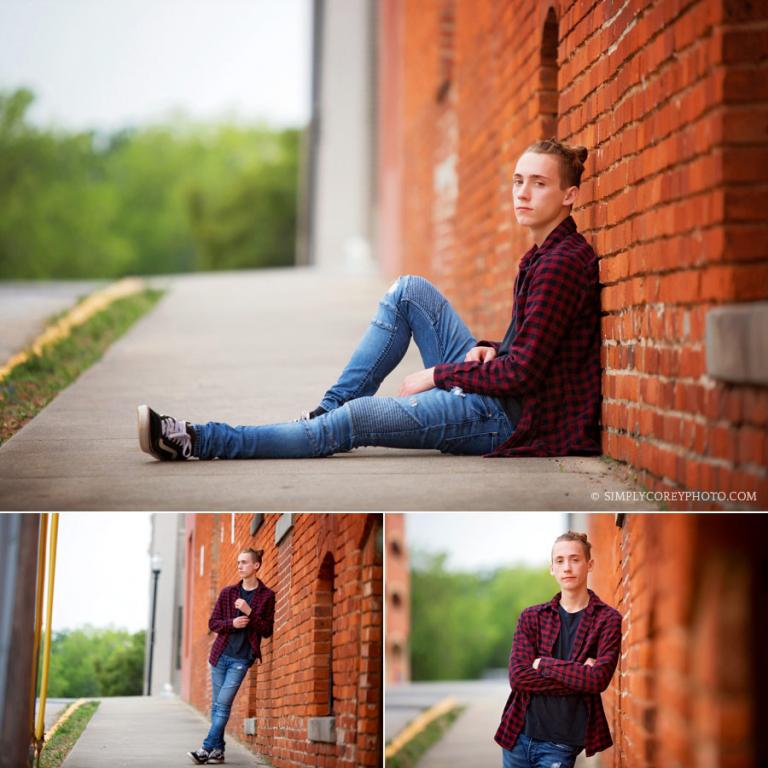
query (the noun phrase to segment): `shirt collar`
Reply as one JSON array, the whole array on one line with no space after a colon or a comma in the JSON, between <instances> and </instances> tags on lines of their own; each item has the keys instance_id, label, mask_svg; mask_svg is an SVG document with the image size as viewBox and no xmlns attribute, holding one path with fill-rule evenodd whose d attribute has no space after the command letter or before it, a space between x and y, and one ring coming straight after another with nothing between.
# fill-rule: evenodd
<instances>
[{"instance_id":1,"label":"shirt collar","mask_svg":"<svg viewBox=\"0 0 768 768\"><path fill-rule=\"evenodd\" d=\"M592 615L604 602L590 589L588 589L589 601L585 609L586 613ZM557 614L562 592L558 592L551 600L548 605L553 610L555 614Z\"/></svg>"},{"instance_id":2,"label":"shirt collar","mask_svg":"<svg viewBox=\"0 0 768 768\"><path fill-rule=\"evenodd\" d=\"M569 235L577 231L576 225L574 219L569 215L547 236L542 244L538 246L538 250L542 250L549 249L564 239Z\"/></svg>"},{"instance_id":3,"label":"shirt collar","mask_svg":"<svg viewBox=\"0 0 768 768\"><path fill-rule=\"evenodd\" d=\"M525 270L536 258L539 253L552 248L558 243L577 230L575 222L571 216L568 216L551 232L540 246L534 244L525 254L522 258L519 265L519 270Z\"/></svg>"}]
</instances>

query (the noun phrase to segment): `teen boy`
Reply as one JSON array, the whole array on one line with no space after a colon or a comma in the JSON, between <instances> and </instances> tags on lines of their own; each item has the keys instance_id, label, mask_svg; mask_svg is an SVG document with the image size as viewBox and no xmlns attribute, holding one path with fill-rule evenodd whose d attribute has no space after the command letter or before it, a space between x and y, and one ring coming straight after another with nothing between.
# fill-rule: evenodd
<instances>
[{"instance_id":1,"label":"teen boy","mask_svg":"<svg viewBox=\"0 0 768 768\"><path fill-rule=\"evenodd\" d=\"M509 674L511 690L494 740L503 748L503 768L571 768L582 748L589 756L610 746L612 741L599 693L608 687L618 661L621 635L621 615L587 588L587 574L592 570L591 547L586 535L569 531L556 539L552 552L551 572L562 589L550 602L526 608L519 618L510 655Z\"/></svg>"},{"instance_id":2,"label":"teen boy","mask_svg":"<svg viewBox=\"0 0 768 768\"><path fill-rule=\"evenodd\" d=\"M272 636L275 604L275 593L256 577L262 563L263 551L246 548L238 554L237 567L241 580L236 584L225 587L220 593L209 620L209 629L217 634L210 653L212 692L211 727L201 747L186 754L197 764L224 763L224 735L234 698L248 670L256 659L261 660L260 646L261 638Z\"/></svg>"},{"instance_id":3,"label":"teen boy","mask_svg":"<svg viewBox=\"0 0 768 768\"><path fill-rule=\"evenodd\" d=\"M137 409L140 448L158 459L219 458L296 458L325 456L369 445L405 448L434 448L446 453L504 456L549 456L599 453L600 343L598 264L594 250L577 231L570 211L577 198L587 150L550 140L533 143L517 161L512 182L516 220L532 232L534 244L521 260L516 281L512 319L503 341L477 341L444 297L425 279L409 275L399 278L383 298L374 319L336 384L328 390L317 408L296 422L258 426L232 426L220 423L193 424L157 413L144 404ZM396 397L373 397L383 380L403 358L412 336L420 350L425 369L407 376Z\"/></svg>"}]
</instances>

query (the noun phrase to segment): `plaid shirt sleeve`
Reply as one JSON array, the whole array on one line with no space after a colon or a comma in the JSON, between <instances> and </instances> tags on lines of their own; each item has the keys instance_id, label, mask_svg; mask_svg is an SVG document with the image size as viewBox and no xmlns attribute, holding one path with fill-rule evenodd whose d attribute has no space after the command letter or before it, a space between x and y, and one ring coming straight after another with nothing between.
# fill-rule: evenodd
<instances>
[{"instance_id":1,"label":"plaid shirt sleeve","mask_svg":"<svg viewBox=\"0 0 768 768\"><path fill-rule=\"evenodd\" d=\"M253 609L249 617L249 625L255 629L258 634L265 638L271 637L273 633L275 606L275 593L270 591L265 601L260 605Z\"/></svg>"},{"instance_id":2,"label":"plaid shirt sleeve","mask_svg":"<svg viewBox=\"0 0 768 768\"><path fill-rule=\"evenodd\" d=\"M550 253L544 254L536 267L527 292L523 320L507 355L487 363L473 362L438 364L434 370L434 381L437 388L448 389L457 386L468 392L495 396L522 395L539 387L544 379L552 357L588 293L587 276L580 263L563 250L557 249Z\"/></svg>"},{"instance_id":3,"label":"plaid shirt sleeve","mask_svg":"<svg viewBox=\"0 0 768 768\"><path fill-rule=\"evenodd\" d=\"M550 695L570 695L579 692L558 681L544 677L536 670L532 666L534 659L539 656L537 637L538 633L534 625L533 614L526 609L520 616L513 640L509 666L509 679L512 690L518 690L530 693L544 693Z\"/></svg>"},{"instance_id":4,"label":"plaid shirt sleeve","mask_svg":"<svg viewBox=\"0 0 768 768\"><path fill-rule=\"evenodd\" d=\"M620 651L621 631L621 615L616 611L611 611L605 625L600 631L596 657L594 666L588 666L580 662L561 660L545 657L541 658L538 670L545 677L568 686L576 691L599 694L607 688L616 668Z\"/></svg>"},{"instance_id":5,"label":"plaid shirt sleeve","mask_svg":"<svg viewBox=\"0 0 768 768\"><path fill-rule=\"evenodd\" d=\"M210 617L208 625L210 630L217 633L231 633L235 629L232 623L234 617L226 598L229 590L225 589L220 592L217 600Z\"/></svg>"}]
</instances>

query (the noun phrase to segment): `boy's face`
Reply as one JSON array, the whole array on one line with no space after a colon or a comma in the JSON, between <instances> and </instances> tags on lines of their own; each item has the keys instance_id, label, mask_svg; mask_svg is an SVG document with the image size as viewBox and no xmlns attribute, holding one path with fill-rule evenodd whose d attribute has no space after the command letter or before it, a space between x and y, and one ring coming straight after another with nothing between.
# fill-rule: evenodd
<instances>
[{"instance_id":1,"label":"boy's face","mask_svg":"<svg viewBox=\"0 0 768 768\"><path fill-rule=\"evenodd\" d=\"M579 541L559 541L554 545L552 553L552 562L550 571L557 581L563 591L578 591L587 586L587 575L592 569L593 561L586 559L584 548Z\"/></svg>"},{"instance_id":2,"label":"boy's face","mask_svg":"<svg viewBox=\"0 0 768 768\"><path fill-rule=\"evenodd\" d=\"M575 202L578 190L575 186L562 188L559 159L554 155L526 152L518 159L513 178L513 193L515 213L518 223L535 230L545 228L563 214Z\"/></svg>"},{"instance_id":3,"label":"boy's face","mask_svg":"<svg viewBox=\"0 0 768 768\"><path fill-rule=\"evenodd\" d=\"M247 553L239 553L237 561L237 565L239 576L243 579L251 578L259 569L261 563L254 562L251 555Z\"/></svg>"}]
</instances>

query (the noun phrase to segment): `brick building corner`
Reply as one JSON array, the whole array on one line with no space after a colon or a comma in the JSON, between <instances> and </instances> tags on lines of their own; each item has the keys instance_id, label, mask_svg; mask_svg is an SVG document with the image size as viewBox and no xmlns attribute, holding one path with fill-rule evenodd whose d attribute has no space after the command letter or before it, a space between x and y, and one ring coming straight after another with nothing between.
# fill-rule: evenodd
<instances>
[{"instance_id":1,"label":"brick building corner","mask_svg":"<svg viewBox=\"0 0 768 768\"><path fill-rule=\"evenodd\" d=\"M385 640L386 684L404 683L410 681L410 649L408 640L410 629L410 567L405 532L405 515L401 513L387 513L385 529L386 545L386 635Z\"/></svg>"},{"instance_id":2,"label":"brick building corner","mask_svg":"<svg viewBox=\"0 0 768 768\"><path fill-rule=\"evenodd\" d=\"M600 768L676 768L699 767L757 768L768 764L768 750L760 729L768 720L768 696L765 688L768 672L764 649L767 628L768 580L763 562L768 523L759 516L732 514L714 515L590 515L588 525L595 563L590 585L604 600L622 612L622 649L616 673L602 698L615 745L600 755Z\"/></svg>"},{"instance_id":3,"label":"brick building corner","mask_svg":"<svg viewBox=\"0 0 768 768\"><path fill-rule=\"evenodd\" d=\"M299 766L381 766L382 744L383 651L382 624L383 527L381 514L188 514L185 527L184 616L182 644L181 696L198 710L208 715L211 695L207 658L214 637L206 624L221 587L237 582L236 557L243 546L265 550L260 578L277 593L274 635L262 642L263 663L253 665L233 705L227 733L276 768Z\"/></svg>"}]
</instances>

